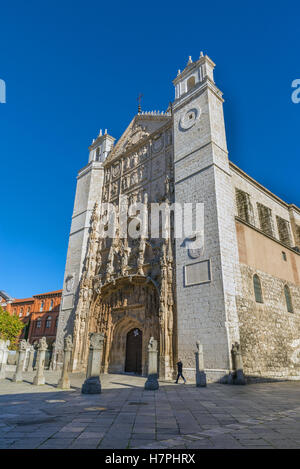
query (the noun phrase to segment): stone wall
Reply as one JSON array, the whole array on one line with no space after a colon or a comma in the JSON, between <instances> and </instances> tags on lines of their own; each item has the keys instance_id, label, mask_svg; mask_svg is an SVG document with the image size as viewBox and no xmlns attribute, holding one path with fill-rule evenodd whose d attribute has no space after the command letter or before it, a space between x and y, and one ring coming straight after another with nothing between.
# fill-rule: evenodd
<instances>
[{"instance_id":1,"label":"stone wall","mask_svg":"<svg viewBox=\"0 0 300 469\"><path fill-rule=\"evenodd\" d=\"M240 328L240 339L245 371L246 375L270 378L281 378L300 379L300 287L294 284L241 263L242 285L242 295L237 297L237 304ZM262 286L263 304L255 303L253 285L253 277L255 273L259 276ZM284 292L285 284L289 286L292 298L294 313L288 313Z\"/></svg>"}]
</instances>

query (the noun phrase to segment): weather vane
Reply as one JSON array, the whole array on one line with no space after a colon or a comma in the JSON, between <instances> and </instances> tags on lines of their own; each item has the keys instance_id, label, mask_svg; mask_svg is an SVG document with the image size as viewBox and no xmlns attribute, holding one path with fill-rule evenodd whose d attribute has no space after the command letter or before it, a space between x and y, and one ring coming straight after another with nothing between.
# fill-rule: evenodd
<instances>
[{"instance_id":1,"label":"weather vane","mask_svg":"<svg viewBox=\"0 0 300 469\"><path fill-rule=\"evenodd\" d=\"M144 95L140 93L137 99L138 103L139 103L138 106L138 112L140 115L141 111L141 100L143 96Z\"/></svg>"}]
</instances>

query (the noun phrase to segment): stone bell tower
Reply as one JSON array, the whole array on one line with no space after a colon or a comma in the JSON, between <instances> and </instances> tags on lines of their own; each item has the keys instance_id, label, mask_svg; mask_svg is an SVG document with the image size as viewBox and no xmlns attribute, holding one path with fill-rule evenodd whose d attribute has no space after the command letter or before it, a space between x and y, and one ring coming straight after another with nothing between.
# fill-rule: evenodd
<instances>
[{"instance_id":1,"label":"stone bell tower","mask_svg":"<svg viewBox=\"0 0 300 469\"><path fill-rule=\"evenodd\" d=\"M230 175L224 123L222 94L214 82L213 72L215 65L208 56L201 54L199 60L193 62L190 56L187 67L174 79L175 91L175 100L173 105L175 187L175 203L204 203L204 246L200 249L187 249L189 243L185 236L176 240L176 281L178 324L178 357L183 361L186 375L194 378L194 355L198 339L203 345L205 367L210 380L217 380L226 374L231 368L231 346L234 341L239 340L238 319L235 299L238 277L238 253L234 214L234 196Z\"/></svg>"},{"instance_id":2,"label":"stone bell tower","mask_svg":"<svg viewBox=\"0 0 300 469\"><path fill-rule=\"evenodd\" d=\"M65 336L73 333L74 313L75 308L78 297L78 289L84 264L87 248L89 233L91 215L96 201L101 203L101 198L104 175L104 170L103 163L113 146L115 139L105 131L104 136L100 130L99 136L94 140L89 148L89 161L87 165L79 171L77 178L77 184L67 255L64 279L63 292L57 333L55 350L59 365L60 361L60 353L63 349L63 341Z\"/></svg>"}]
</instances>

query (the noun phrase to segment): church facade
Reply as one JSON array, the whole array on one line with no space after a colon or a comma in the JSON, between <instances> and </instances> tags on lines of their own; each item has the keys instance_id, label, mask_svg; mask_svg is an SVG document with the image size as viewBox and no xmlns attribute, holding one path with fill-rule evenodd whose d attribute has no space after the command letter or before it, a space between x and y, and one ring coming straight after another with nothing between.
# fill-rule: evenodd
<instances>
[{"instance_id":1,"label":"church facade","mask_svg":"<svg viewBox=\"0 0 300 469\"><path fill-rule=\"evenodd\" d=\"M102 332L104 336L102 372L132 372L147 375L147 346L152 335L159 342L159 374L162 379L172 379L178 357L184 362L184 375L194 380L196 341L203 345L205 367L209 381L216 381L227 375L233 368L231 351L234 343L239 342L246 376L300 379L300 210L295 205L284 202L246 174L228 159L223 111L223 98L214 81L213 72L215 65L208 56L201 55L197 61L189 60L186 68L174 79L175 99L165 113L139 111L117 143L106 131L95 139L89 149L89 163L79 171L66 264L63 293L56 342L57 361L61 364L64 336L72 333L74 344L72 362L72 370L85 370L87 363L90 332ZM166 236L152 236L150 231L141 230L139 235L131 237L121 224L120 213L126 209L127 221L140 230L141 219L136 215L141 211L130 212L124 201L131 207L150 208L146 215L148 226L155 224L149 213L154 205L169 207L171 212ZM177 233L173 207L202 206L204 211L202 224L198 231ZM107 235L111 206L118 212L113 236ZM199 235L200 245L192 245ZM194 223L195 211L193 207L191 216Z\"/></svg>"}]
</instances>

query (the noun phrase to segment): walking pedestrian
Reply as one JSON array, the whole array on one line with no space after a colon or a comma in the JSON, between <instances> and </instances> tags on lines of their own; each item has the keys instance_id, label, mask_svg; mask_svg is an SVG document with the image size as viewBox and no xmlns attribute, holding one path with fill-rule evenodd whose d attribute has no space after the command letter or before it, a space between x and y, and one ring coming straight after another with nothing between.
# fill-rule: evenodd
<instances>
[{"instance_id":1,"label":"walking pedestrian","mask_svg":"<svg viewBox=\"0 0 300 469\"><path fill-rule=\"evenodd\" d=\"M176 378L175 384L178 384L178 381L181 376L184 381L184 384L186 384L186 380L183 375L182 372L183 365L180 359L179 360L177 364L177 371L178 369L177 380Z\"/></svg>"}]
</instances>

